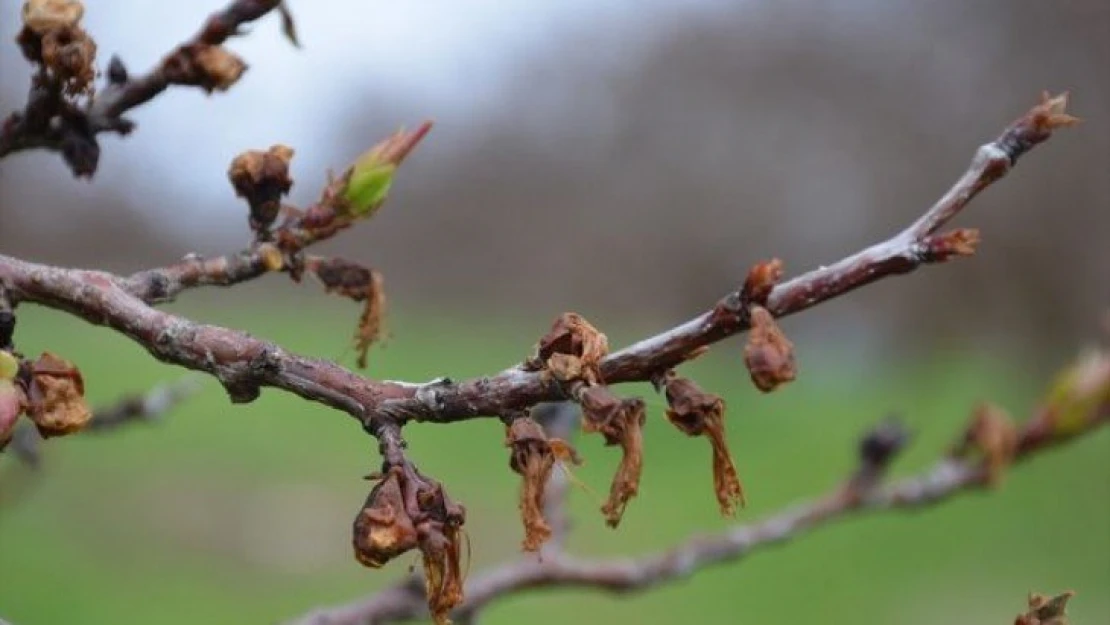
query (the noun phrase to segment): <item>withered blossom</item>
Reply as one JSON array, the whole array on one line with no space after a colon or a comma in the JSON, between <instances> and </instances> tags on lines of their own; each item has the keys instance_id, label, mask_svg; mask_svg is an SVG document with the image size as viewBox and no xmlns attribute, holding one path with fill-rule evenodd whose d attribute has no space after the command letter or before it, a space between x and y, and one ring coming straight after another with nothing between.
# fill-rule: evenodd
<instances>
[{"instance_id":1,"label":"withered blossom","mask_svg":"<svg viewBox=\"0 0 1110 625\"><path fill-rule=\"evenodd\" d=\"M609 526L614 528L618 526L629 500L637 494L643 466L643 446L642 431L646 418L644 401L638 398L620 398L613 394L609 388L604 386L592 386L584 389L577 397L583 412L583 431L589 433L597 432L602 434L607 446L619 445L622 450L622 458L611 484L609 497L601 509Z\"/></svg>"},{"instance_id":2,"label":"withered blossom","mask_svg":"<svg viewBox=\"0 0 1110 625\"><path fill-rule=\"evenodd\" d=\"M722 516L731 516L735 514L737 506L743 507L745 503L743 489L727 444L724 421L725 403L721 397L705 392L691 380L670 374L664 383L664 391L668 404L666 418L682 432L692 437L703 436L708 439L712 448L712 462L714 490Z\"/></svg>"}]
</instances>

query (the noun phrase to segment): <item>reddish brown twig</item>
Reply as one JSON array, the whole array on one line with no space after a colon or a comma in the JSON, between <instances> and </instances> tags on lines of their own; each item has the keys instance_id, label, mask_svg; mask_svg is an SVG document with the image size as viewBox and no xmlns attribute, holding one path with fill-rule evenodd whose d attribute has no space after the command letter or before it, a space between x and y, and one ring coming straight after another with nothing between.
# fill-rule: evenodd
<instances>
[{"instance_id":1,"label":"reddish brown twig","mask_svg":"<svg viewBox=\"0 0 1110 625\"><path fill-rule=\"evenodd\" d=\"M736 526L714 536L692 538L663 552L631 559L587 559L556 552L495 567L471 578L466 586L466 600L456 612L472 615L491 603L524 591L541 588L586 589L616 593L637 592L681 579L703 568L737 561L758 550L796 538L845 518L890 511L913 510L940 504L956 496L981 489L989 484L989 465L981 460L946 458L920 474L884 486L879 479L904 442L904 433L892 433L890 423L885 423L861 440L860 465L856 472L825 496L780 511L758 522ZM318 609L294 621L295 625L379 625L423 619L426 613L420 588L408 579L368 598L335 608ZM1092 432L1110 422L1110 402L1065 436L1045 436L1043 411L1025 423L1014 462L1024 462L1050 448Z\"/></svg>"},{"instance_id":2,"label":"reddish brown twig","mask_svg":"<svg viewBox=\"0 0 1110 625\"><path fill-rule=\"evenodd\" d=\"M106 132L129 134L134 128L134 123L122 116L129 111L153 99L173 84L198 86L210 92L228 88L246 68L245 64L220 46L230 37L239 33L241 27L280 7L281 0L233 0L227 7L210 15L196 35L170 52L147 74L131 77L119 57L112 57L105 72L109 83L82 105L66 95L60 83L48 72L41 70L33 81L25 108L8 116L0 125L0 157L23 150L45 149L61 152L76 176L90 176L96 171L100 151L96 135ZM286 23L291 23L282 9Z\"/></svg>"}]
</instances>

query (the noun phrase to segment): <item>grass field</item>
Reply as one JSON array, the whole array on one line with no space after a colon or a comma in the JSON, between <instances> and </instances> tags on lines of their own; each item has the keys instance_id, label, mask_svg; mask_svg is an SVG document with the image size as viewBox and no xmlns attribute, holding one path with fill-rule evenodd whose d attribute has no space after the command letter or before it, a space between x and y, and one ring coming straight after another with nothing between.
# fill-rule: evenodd
<instances>
[{"instance_id":1,"label":"grass field","mask_svg":"<svg viewBox=\"0 0 1110 625\"><path fill-rule=\"evenodd\" d=\"M18 625L276 623L314 607L363 596L403 575L409 559L379 572L363 569L350 557L349 525L368 488L359 477L377 465L375 446L348 417L270 390L250 406L231 406L216 383L205 380L202 394L157 425L137 425L108 435L49 441L44 470L34 476L0 456L0 616ZM520 595L490 608L482 623L707 623L1000 624L1012 622L1028 591L1077 590L1071 613L1078 625L1110 622L1110 432L1104 432L1015 469L1000 491L974 494L919 513L881 515L839 523L735 564L720 566L649 594L624 597L557 591ZM1042 382L970 354L954 354L940 362L892 365L883 377L844 370L800 347L800 381L771 396L758 395L747 381L736 343L730 343L688 369L705 388L724 394L730 406L729 436L750 501L740 520L752 519L831 487L853 467L855 438L869 424L897 408L918 435L894 471L908 474L930 462L960 429L973 402L990 397L1020 415L1035 399ZM605 529L592 494L576 490L571 498L577 525L569 546L579 554L634 554L725 527L711 495L708 445L683 437L662 421L662 402L651 395L643 486L618 532ZM411 427L411 456L467 506L475 572L517 553L516 478L509 472L500 424L485 419L460 425ZM371 376L416 380L487 373L519 360L545 327L395 317L394 338L372 358ZM112 334L48 312L27 310L20 318L19 346L30 354L49 348L81 365L93 403L177 377L180 370L155 363L140 349ZM245 309L217 312L195 303L183 309L203 319L241 326L300 351L331 358L340 355L355 312L341 305L315 308L277 303L263 319ZM618 456L592 437L578 444L588 463L577 474L595 490L604 493Z\"/></svg>"}]
</instances>

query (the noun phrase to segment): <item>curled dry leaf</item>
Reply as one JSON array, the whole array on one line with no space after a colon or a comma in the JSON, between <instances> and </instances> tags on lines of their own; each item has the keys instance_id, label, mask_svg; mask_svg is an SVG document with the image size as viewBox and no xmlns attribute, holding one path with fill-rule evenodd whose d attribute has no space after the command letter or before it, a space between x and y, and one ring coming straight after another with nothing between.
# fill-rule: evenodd
<instances>
[{"instance_id":1,"label":"curled dry leaf","mask_svg":"<svg viewBox=\"0 0 1110 625\"><path fill-rule=\"evenodd\" d=\"M746 279L741 292L741 300L748 305L757 305L764 306L774 286L781 280L783 273L783 262L776 258L755 265L751 268Z\"/></svg>"},{"instance_id":2,"label":"curled dry leaf","mask_svg":"<svg viewBox=\"0 0 1110 625\"><path fill-rule=\"evenodd\" d=\"M544 505L545 489L556 461L569 461L577 463L577 456L568 444L558 439L549 439L541 425L530 418L517 418L506 426L506 444L510 449L510 468L522 477L519 506L525 533L521 549L531 552L537 551L550 538L552 531L544 516Z\"/></svg>"},{"instance_id":3,"label":"curled dry leaf","mask_svg":"<svg viewBox=\"0 0 1110 625\"><path fill-rule=\"evenodd\" d=\"M668 404L666 418L678 429L689 436L705 436L712 446L712 461L714 489L722 516L731 516L735 514L737 506L745 506L743 489L727 444L724 421L725 403L719 396L705 392L691 380L671 375L665 382L664 391Z\"/></svg>"},{"instance_id":4,"label":"curled dry leaf","mask_svg":"<svg viewBox=\"0 0 1110 625\"><path fill-rule=\"evenodd\" d=\"M609 497L601 509L609 526L614 528L618 526L629 500L637 494L643 466L643 447L642 430L646 419L644 402L638 398L620 398L613 394L609 388L604 386L593 386L584 389L577 397L583 412L583 431L588 433L597 432L603 435L607 446L619 445L622 450L622 458L612 482Z\"/></svg>"},{"instance_id":5,"label":"curled dry leaf","mask_svg":"<svg viewBox=\"0 0 1110 625\"><path fill-rule=\"evenodd\" d=\"M1017 450L1018 440L1018 432L1012 420L1002 409L991 404L983 403L976 408L963 438L955 450L953 455L962 456L972 452L978 452L982 457L986 474L987 485L995 486L1000 483L1006 469L1012 461Z\"/></svg>"},{"instance_id":6,"label":"curled dry leaf","mask_svg":"<svg viewBox=\"0 0 1110 625\"><path fill-rule=\"evenodd\" d=\"M744 353L745 362L755 386L764 392L775 391L779 386L794 380L796 376L796 369L793 345L784 335L769 311L760 306L753 306L750 311L751 325Z\"/></svg>"},{"instance_id":7,"label":"curled dry leaf","mask_svg":"<svg viewBox=\"0 0 1110 625\"><path fill-rule=\"evenodd\" d=\"M537 346L535 357L525 363L525 368L531 370L547 369L557 379L561 381L581 380L589 384L601 383L600 368L601 360L609 353L608 338L577 313L567 312L557 318L548 333L541 338Z\"/></svg>"},{"instance_id":8,"label":"curled dry leaf","mask_svg":"<svg viewBox=\"0 0 1110 625\"><path fill-rule=\"evenodd\" d=\"M384 317L387 303L384 288L384 279L381 273L364 267L357 263L339 258L328 259L316 257L311 257L306 260L305 269L317 277L325 287L326 292L333 293L364 303L354 337L354 344L358 357L357 363L360 368L366 368L369 348L381 339L384 333Z\"/></svg>"},{"instance_id":9,"label":"curled dry leaf","mask_svg":"<svg viewBox=\"0 0 1110 625\"><path fill-rule=\"evenodd\" d=\"M91 417L91 413L84 399L83 379L78 369L67 361L49 353L44 353L31 367L31 380L28 395L29 404L28 413L41 435L45 438L64 435L83 429Z\"/></svg>"},{"instance_id":10,"label":"curled dry leaf","mask_svg":"<svg viewBox=\"0 0 1110 625\"><path fill-rule=\"evenodd\" d=\"M1053 597L1049 597L1035 593L1030 594L1028 600L1028 610L1023 614L1018 616L1013 625L1067 625L1068 619L1066 609L1068 601L1076 594L1070 590Z\"/></svg>"},{"instance_id":11,"label":"curled dry leaf","mask_svg":"<svg viewBox=\"0 0 1110 625\"><path fill-rule=\"evenodd\" d=\"M267 230L277 217L281 209L280 198L288 193L293 183L289 173L289 164L295 152L289 147L278 143L265 151L257 150L246 151L233 159L228 170L228 177L237 195L247 200L250 206L250 226L257 232Z\"/></svg>"}]
</instances>

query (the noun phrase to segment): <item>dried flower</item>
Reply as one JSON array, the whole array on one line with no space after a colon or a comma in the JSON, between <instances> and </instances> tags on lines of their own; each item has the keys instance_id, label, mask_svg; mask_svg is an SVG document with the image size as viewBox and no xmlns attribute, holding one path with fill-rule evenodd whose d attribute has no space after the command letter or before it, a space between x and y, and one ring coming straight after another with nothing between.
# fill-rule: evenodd
<instances>
[{"instance_id":1,"label":"dried flower","mask_svg":"<svg viewBox=\"0 0 1110 625\"><path fill-rule=\"evenodd\" d=\"M396 468L381 477L370 493L355 519L353 527L353 546L356 559L367 567L380 568L389 561L417 546L417 535L415 527L405 507L401 486L402 471Z\"/></svg>"},{"instance_id":2,"label":"dried flower","mask_svg":"<svg viewBox=\"0 0 1110 625\"><path fill-rule=\"evenodd\" d=\"M609 526L614 528L619 525L628 501L637 494L643 465L643 449L642 430L646 419L644 402L638 398L618 398L605 386L585 387L577 396L583 412L583 431L589 433L598 432L603 435L607 446L619 445L622 450L622 459L611 484L609 498L601 509Z\"/></svg>"},{"instance_id":3,"label":"dried flower","mask_svg":"<svg viewBox=\"0 0 1110 625\"><path fill-rule=\"evenodd\" d=\"M28 412L42 436L46 438L68 434L82 429L89 421L91 414L83 395L84 391L83 380L79 370L67 361L49 353L45 353L32 365L30 387L28 393L29 407Z\"/></svg>"},{"instance_id":4,"label":"dried flower","mask_svg":"<svg viewBox=\"0 0 1110 625\"><path fill-rule=\"evenodd\" d=\"M556 461L571 461L577 463L577 458L570 446L558 439L549 440L541 425L529 418L516 418L506 428L506 446L511 448L510 465L512 470L522 476L519 507L525 532L522 549L531 552L537 551L550 538L552 531L544 516L544 503L545 489Z\"/></svg>"},{"instance_id":5,"label":"dried flower","mask_svg":"<svg viewBox=\"0 0 1110 625\"><path fill-rule=\"evenodd\" d=\"M377 568L415 547L422 551L428 606L437 625L448 623L447 614L464 599L461 559L463 536L461 527L465 521L465 508L449 499L439 483L420 474L411 463L405 462L388 470L371 492L353 524L353 544L356 559L365 566Z\"/></svg>"},{"instance_id":6,"label":"dried flower","mask_svg":"<svg viewBox=\"0 0 1110 625\"><path fill-rule=\"evenodd\" d=\"M589 384L601 383L600 364L609 351L608 338L577 313L567 312L557 318L548 333L541 338L537 346L535 356L525 364L525 368L531 370L547 369L559 381L581 380Z\"/></svg>"},{"instance_id":7,"label":"dried flower","mask_svg":"<svg viewBox=\"0 0 1110 625\"><path fill-rule=\"evenodd\" d=\"M796 376L796 368L792 343L787 339L775 322L771 313L761 306L753 306L750 311L751 327L744 353L745 362L755 386L764 392L774 391L781 385L794 380Z\"/></svg>"},{"instance_id":8,"label":"dried flower","mask_svg":"<svg viewBox=\"0 0 1110 625\"><path fill-rule=\"evenodd\" d=\"M712 449L712 461L714 490L722 516L731 516L735 514L737 506L745 506L743 489L727 444L724 420L725 403L719 396L704 392L694 381L672 375L667 376L663 389L669 406L665 416L675 427L690 437L703 436L709 439Z\"/></svg>"},{"instance_id":9,"label":"dried flower","mask_svg":"<svg viewBox=\"0 0 1110 625\"><path fill-rule=\"evenodd\" d=\"M255 150L246 151L233 159L228 170L228 177L238 196L247 200L250 206L250 223L252 230L260 233L267 231L279 214L281 207L281 197L288 193L293 183L289 175L289 165L294 152L289 146L277 144L265 151Z\"/></svg>"}]
</instances>

